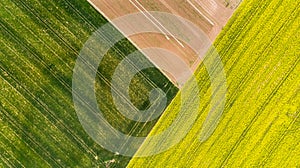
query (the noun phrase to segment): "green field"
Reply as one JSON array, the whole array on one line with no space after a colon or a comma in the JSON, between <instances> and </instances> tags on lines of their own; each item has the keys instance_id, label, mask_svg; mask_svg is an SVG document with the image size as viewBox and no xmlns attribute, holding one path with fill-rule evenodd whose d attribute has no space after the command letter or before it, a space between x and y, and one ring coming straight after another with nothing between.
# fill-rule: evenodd
<instances>
[{"instance_id":1,"label":"green field","mask_svg":"<svg viewBox=\"0 0 300 168\"><path fill-rule=\"evenodd\" d=\"M186 89L190 90L188 100L191 104L191 108L186 109L187 113L197 109L198 102L194 102L195 98L193 90L197 87L201 88L199 96L201 100L200 106L198 111L199 115L195 123L185 138L169 150L160 154L148 157L136 157L131 160L128 167L300 167L300 159L300 78L299 74L300 70L300 15L300 2L293 0L245 0L239 7L214 43L222 59L227 79L227 92L225 108L219 124L210 138L204 142L199 141L201 128L210 108L210 103L211 92L209 76L203 64L201 64L196 72L199 86L185 85ZM177 95L149 134L154 135L166 129L177 115L180 107L179 95ZM149 146L155 151L163 145L155 142L146 141L143 146ZM211 59L212 55L208 54L205 59L217 68L219 62L215 62ZM144 152L140 149L139 153Z\"/></svg>"},{"instance_id":2,"label":"green field","mask_svg":"<svg viewBox=\"0 0 300 168\"><path fill-rule=\"evenodd\" d=\"M105 167L107 160L115 159L115 163L110 164L110 167L125 167L130 158L116 155L102 148L87 135L80 124L73 106L72 93L72 75L76 59L84 43L96 29L108 22L85 1L47 0L2 0L0 4L0 106L0 167ZM133 122L125 118L118 113L112 102L110 83L111 77L118 63L128 54L136 50L125 38L108 51L99 67L96 80L96 93L100 108L112 125L123 132L133 135L147 135L157 120L145 124ZM167 93L169 103L178 91L156 68L143 70L132 79L129 91L133 104L140 109L145 109L149 106L148 95L149 91L158 86ZM148 61L145 57L141 56L141 60Z\"/></svg>"}]
</instances>

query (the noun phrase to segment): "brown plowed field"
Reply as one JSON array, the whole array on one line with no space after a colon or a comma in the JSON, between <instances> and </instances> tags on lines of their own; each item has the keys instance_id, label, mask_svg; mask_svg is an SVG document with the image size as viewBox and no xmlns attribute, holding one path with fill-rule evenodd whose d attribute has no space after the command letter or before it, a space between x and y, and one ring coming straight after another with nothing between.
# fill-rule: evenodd
<instances>
[{"instance_id":1,"label":"brown plowed field","mask_svg":"<svg viewBox=\"0 0 300 168\"><path fill-rule=\"evenodd\" d=\"M139 12L152 11L168 12L182 17L197 25L208 37L212 42L217 36L222 28L227 22L233 13L238 4L239 0L230 1L226 0L89 0L90 3L103 15L109 20L111 20L125 15ZM181 44L173 38L167 39L163 34L151 33L139 34L129 37L129 40L136 45L139 49L151 47L158 47L169 50L174 53L179 57L190 67L191 71L195 70L201 61L198 58L194 51L182 42ZM187 73L183 73L180 71L186 71L180 66L173 72L166 72L162 71L173 83L179 87L181 87L189 76L181 76L191 74ZM145 56L156 65L160 65L164 64L167 66L176 66L168 63L172 61L164 60L152 59L151 56ZM175 80L175 78L186 79L182 81ZM122 27L117 27L121 31L122 33Z\"/></svg>"}]
</instances>

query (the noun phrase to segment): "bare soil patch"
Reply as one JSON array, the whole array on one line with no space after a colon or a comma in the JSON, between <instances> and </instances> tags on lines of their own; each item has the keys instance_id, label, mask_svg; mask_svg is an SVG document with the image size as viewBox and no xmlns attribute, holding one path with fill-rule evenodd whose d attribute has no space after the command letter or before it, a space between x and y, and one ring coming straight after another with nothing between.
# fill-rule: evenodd
<instances>
[{"instance_id":1,"label":"bare soil patch","mask_svg":"<svg viewBox=\"0 0 300 168\"><path fill-rule=\"evenodd\" d=\"M109 20L111 20L125 15L139 12L152 11L168 12L182 17L189 20L200 28L208 37L213 42L231 16L239 3L239 0L154 0L89 0L90 3L103 15ZM149 33L145 34L140 34L129 37L129 40L136 45L139 49L151 47L161 47L174 53L184 61L190 68L193 72L201 62L194 51L182 42L182 45L174 39L167 39L164 35L155 33ZM183 67L178 66L175 68L169 68L175 70L172 72L166 72L162 71L176 86L181 87L185 81L176 81L174 77L175 76L182 79L188 79L188 76L181 76L184 75L188 75L188 73L184 73ZM146 55L146 57L156 65L167 64L164 66L176 66L169 63L173 61L154 59ZM118 28L122 33L122 28L118 27Z\"/></svg>"}]
</instances>

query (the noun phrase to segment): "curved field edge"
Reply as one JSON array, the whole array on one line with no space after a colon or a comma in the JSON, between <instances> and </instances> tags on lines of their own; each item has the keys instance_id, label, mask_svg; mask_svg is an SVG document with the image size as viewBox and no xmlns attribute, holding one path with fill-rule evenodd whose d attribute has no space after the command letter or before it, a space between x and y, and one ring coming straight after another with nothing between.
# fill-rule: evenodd
<instances>
[{"instance_id":1,"label":"curved field edge","mask_svg":"<svg viewBox=\"0 0 300 168\"><path fill-rule=\"evenodd\" d=\"M299 63L300 43L300 9L300 2L289 0L268 0L264 1L254 0L245 0L239 7L214 43L221 57L227 78L228 89L225 108L219 124L213 134L207 141L200 143L199 138L202 124L206 117L210 107L210 80L203 64L197 69L196 74L198 81L198 86L185 86L190 92L190 97L188 101L192 102L191 108L199 103L194 101L193 87L197 87L201 89L199 96L201 100L198 110L199 116L187 136L179 143L167 151L157 155L146 157L135 157L129 162L128 167L246 167L266 166L271 167L299 167L300 153L300 121L299 117L300 105L300 67ZM168 128L180 110L180 95L178 93L148 136L154 135ZM154 152L162 145L146 140L145 145L152 147ZM218 65L212 59L212 64ZM209 59L209 53L205 58ZM198 109L190 108L190 111Z\"/></svg>"},{"instance_id":2,"label":"curved field edge","mask_svg":"<svg viewBox=\"0 0 300 168\"><path fill-rule=\"evenodd\" d=\"M125 167L130 158L117 155L104 149L90 138L85 132L80 124L73 106L72 95L72 75L75 62L82 45L96 29L108 22L85 1L48 0L44 1L32 0L5 0L0 2L0 131L0 167ZM108 120L112 122L117 129L130 134L147 134L156 121L146 125L142 123L135 123L120 116L112 104L112 98L110 94L110 81L113 70L126 55L137 49L126 40L122 40L107 53L98 71L97 82L95 87L99 103ZM144 109L147 105L147 93L157 86L168 93L169 101L176 94L177 90L158 70L153 68L144 71L136 75L132 81L130 91L132 101L137 106ZM146 57L140 56L146 61Z\"/></svg>"}]
</instances>

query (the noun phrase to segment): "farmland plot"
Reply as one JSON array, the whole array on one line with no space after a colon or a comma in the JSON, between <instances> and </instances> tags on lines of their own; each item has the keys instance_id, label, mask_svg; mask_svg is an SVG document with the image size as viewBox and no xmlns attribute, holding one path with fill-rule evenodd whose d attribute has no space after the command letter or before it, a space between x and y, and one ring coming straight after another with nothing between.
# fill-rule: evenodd
<instances>
[{"instance_id":1,"label":"farmland plot","mask_svg":"<svg viewBox=\"0 0 300 168\"><path fill-rule=\"evenodd\" d=\"M190 92L189 101L196 105L193 89L197 87L201 88L199 96L201 100L199 108L190 108L185 111L198 110L198 118L186 137L175 146L167 151L160 154L141 158L136 157L131 160L128 167L238 167L299 167L300 153L300 145L299 141L300 135L299 115L300 103L300 76L299 51L300 41L300 18L299 1L289 0L285 1L269 0L265 1L249 0L243 2L214 43L221 57L227 77L227 92L225 108L219 124L210 138L202 143L199 139L202 125L210 109L211 88L209 76L203 64L198 67L196 74L199 81L198 86L184 85ZM180 100L177 95L148 136L154 135L167 129L178 113L180 108L179 104ZM164 145L145 140L144 146L150 146L155 150ZM209 52L205 58L217 67L219 63L209 59L213 56ZM143 152L139 151L137 155Z\"/></svg>"},{"instance_id":2,"label":"farmland plot","mask_svg":"<svg viewBox=\"0 0 300 168\"><path fill-rule=\"evenodd\" d=\"M194 24L198 28L213 42L238 6L241 0L232 0L228 1L220 0L159 0L152 1L142 0L88 0L90 4L94 6L101 14L111 22L124 34L127 32L136 29L135 24L130 23L127 21L121 24L115 23L118 19L132 18L134 22L138 23L140 19L141 23L147 25L147 22L152 23L149 25L159 29L159 33L136 33L127 38L136 45L140 49L154 47L165 49L172 52L194 72L201 60L196 52L192 50L185 40L190 41L189 36L184 39L173 38L176 33L174 32L179 32L178 35L186 33L186 31L192 27L180 28L174 25L168 26L169 21L158 15L166 13L186 19ZM153 55L145 53L145 56L151 61L177 86L181 88L190 76L185 71L185 66L176 66L176 70L172 70L174 64L170 64L170 62L174 61L174 58L165 59L158 59ZM139 13L144 13L138 17L139 19L133 18ZM206 48L199 45L199 49L207 50ZM170 71L166 71L164 67L169 67ZM185 25L181 23L178 25ZM166 34L170 34L167 37Z\"/></svg>"},{"instance_id":3,"label":"farmland plot","mask_svg":"<svg viewBox=\"0 0 300 168\"><path fill-rule=\"evenodd\" d=\"M18 0L2 0L0 6L0 108L0 167L68 167L104 167L108 166L115 167L124 167L130 158L116 155L102 148L91 139L85 132L79 122L73 106L72 95L72 74L75 61L81 48L92 32L107 22L104 18L100 15L85 1L77 1L49 0L45 1L31 0L26 1ZM133 135L145 136L156 122L138 123L124 119L112 104L112 99L110 95L110 80L114 69L121 60L128 54L137 49L126 40L122 40L109 50L99 67L95 85L97 98L100 106L107 119L112 121L112 125L123 132ZM169 103L178 90L156 68L143 70L134 77L130 86L130 91L131 100L137 108L144 109L148 107L148 94L154 87L159 87L167 93ZM141 56L141 60L148 61L145 57Z\"/></svg>"}]
</instances>

